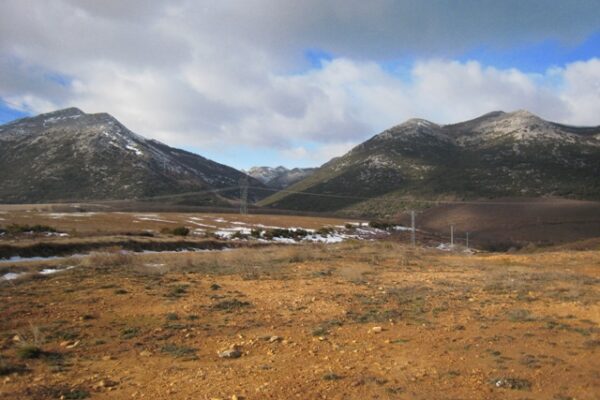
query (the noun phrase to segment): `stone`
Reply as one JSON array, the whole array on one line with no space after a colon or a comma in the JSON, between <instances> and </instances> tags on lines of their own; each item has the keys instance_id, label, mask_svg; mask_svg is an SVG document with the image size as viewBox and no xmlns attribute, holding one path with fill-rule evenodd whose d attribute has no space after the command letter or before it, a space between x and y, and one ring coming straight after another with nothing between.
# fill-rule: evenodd
<instances>
[{"instance_id":1,"label":"stone","mask_svg":"<svg viewBox=\"0 0 600 400\"><path fill-rule=\"evenodd\" d=\"M371 332L376 333L381 333L383 330L383 328L379 326L376 326L371 328Z\"/></svg>"},{"instance_id":2,"label":"stone","mask_svg":"<svg viewBox=\"0 0 600 400\"><path fill-rule=\"evenodd\" d=\"M271 343L281 341L282 339L281 337L277 336L271 336L268 341Z\"/></svg>"},{"instance_id":3,"label":"stone","mask_svg":"<svg viewBox=\"0 0 600 400\"><path fill-rule=\"evenodd\" d=\"M242 353L237 347L233 347L233 348L219 352L218 355L221 358L233 359L241 357Z\"/></svg>"},{"instance_id":4,"label":"stone","mask_svg":"<svg viewBox=\"0 0 600 400\"><path fill-rule=\"evenodd\" d=\"M143 357L151 357L152 355L152 353L151 352L147 350L144 350L140 352L139 355Z\"/></svg>"},{"instance_id":5,"label":"stone","mask_svg":"<svg viewBox=\"0 0 600 400\"><path fill-rule=\"evenodd\" d=\"M95 389L112 388L118 385L118 383L109 379L103 379L100 381L95 385L94 386Z\"/></svg>"}]
</instances>

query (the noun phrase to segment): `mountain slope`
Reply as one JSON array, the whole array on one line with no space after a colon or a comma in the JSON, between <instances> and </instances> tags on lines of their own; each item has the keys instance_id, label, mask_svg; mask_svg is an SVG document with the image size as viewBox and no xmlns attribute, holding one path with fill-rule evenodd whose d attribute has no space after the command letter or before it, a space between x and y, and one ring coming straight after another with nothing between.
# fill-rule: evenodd
<instances>
[{"instance_id":1,"label":"mountain slope","mask_svg":"<svg viewBox=\"0 0 600 400\"><path fill-rule=\"evenodd\" d=\"M343 209L381 214L393 213L403 208L407 199L471 199L513 196L559 196L577 198L600 199L600 127L581 128L562 125L546 121L526 111L518 111L513 113L493 112L472 120L452 125L439 125L422 119L413 119L385 131L357 146L348 153L325 164L312 175L287 189L298 194L278 193L264 200L260 204L284 209L330 211Z\"/></svg>"},{"instance_id":2,"label":"mountain slope","mask_svg":"<svg viewBox=\"0 0 600 400\"><path fill-rule=\"evenodd\" d=\"M280 166L275 168L269 167L253 167L247 171L247 174L259 180L269 187L279 189L285 188L311 175L317 168L296 168L290 169Z\"/></svg>"},{"instance_id":3,"label":"mountain slope","mask_svg":"<svg viewBox=\"0 0 600 400\"><path fill-rule=\"evenodd\" d=\"M240 178L246 176L239 171L189 152L173 148L154 140L148 140L132 132L108 114L86 114L74 107L29 118L25 118L0 126L0 202L9 203L40 202L71 200L130 199L237 187ZM204 204L223 204L239 195L239 189L197 196L197 201ZM249 192L249 197L254 200L260 197L260 189ZM264 185L250 177L251 185L259 188Z\"/></svg>"}]
</instances>

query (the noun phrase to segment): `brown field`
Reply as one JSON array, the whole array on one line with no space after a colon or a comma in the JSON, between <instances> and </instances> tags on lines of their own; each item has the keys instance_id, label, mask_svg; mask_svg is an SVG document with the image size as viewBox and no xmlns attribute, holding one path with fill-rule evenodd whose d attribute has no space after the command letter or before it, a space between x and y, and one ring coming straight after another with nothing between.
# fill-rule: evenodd
<instances>
[{"instance_id":1,"label":"brown field","mask_svg":"<svg viewBox=\"0 0 600 400\"><path fill-rule=\"evenodd\" d=\"M0 227L15 223L32 225L39 224L51 226L61 231L69 233L73 236L106 235L128 232L152 231L159 232L163 228L172 228L178 226L187 226L192 229L199 228L211 231L229 227L236 223L244 223L244 226L253 227L257 226L298 227L316 229L326 226L344 225L348 221L358 221L354 219L349 219L284 215L249 215L213 213L146 212L62 212L42 211L34 209L12 209L8 206L0 206Z\"/></svg>"},{"instance_id":2,"label":"brown field","mask_svg":"<svg viewBox=\"0 0 600 400\"><path fill-rule=\"evenodd\" d=\"M275 246L219 252L178 254L148 254L96 253L73 264L76 268L52 275L36 275L0 284L0 399L235 399L325 398L330 399L599 399L600 393L600 251L550 251L527 254L456 254L406 246L388 241L351 242L334 245ZM30 270L67 265L62 260L26 263ZM239 350L239 358L220 358L218 352L234 348Z\"/></svg>"},{"instance_id":3,"label":"brown field","mask_svg":"<svg viewBox=\"0 0 600 400\"><path fill-rule=\"evenodd\" d=\"M506 248L533 243L539 245L552 245L600 237L600 202L562 199L558 198L530 199L500 199L474 203L441 205L427 209L417 216L417 227L429 232L446 236L450 235L450 224L455 226L457 240L464 241L465 232L470 232L471 242L481 245L496 244L505 244ZM408 224L410 220L408 214L401 217L400 222Z\"/></svg>"}]
</instances>

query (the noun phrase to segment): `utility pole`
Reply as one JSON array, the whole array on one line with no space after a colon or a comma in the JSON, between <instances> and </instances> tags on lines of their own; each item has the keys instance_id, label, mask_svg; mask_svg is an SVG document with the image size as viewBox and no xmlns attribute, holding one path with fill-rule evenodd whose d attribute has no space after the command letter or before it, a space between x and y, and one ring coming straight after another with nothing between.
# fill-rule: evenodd
<instances>
[{"instance_id":1,"label":"utility pole","mask_svg":"<svg viewBox=\"0 0 600 400\"><path fill-rule=\"evenodd\" d=\"M245 175L240 178L239 182L240 186L240 214L247 214L248 212L247 206L248 188L248 177L249 176Z\"/></svg>"},{"instance_id":2,"label":"utility pole","mask_svg":"<svg viewBox=\"0 0 600 400\"><path fill-rule=\"evenodd\" d=\"M415 232L415 212L413 209L411 212L411 242L413 247L415 247L416 243Z\"/></svg>"},{"instance_id":3,"label":"utility pole","mask_svg":"<svg viewBox=\"0 0 600 400\"><path fill-rule=\"evenodd\" d=\"M455 247L454 246L454 226L452 225L450 226L451 230L451 248Z\"/></svg>"},{"instance_id":4,"label":"utility pole","mask_svg":"<svg viewBox=\"0 0 600 400\"><path fill-rule=\"evenodd\" d=\"M469 232L466 232L466 249L469 250Z\"/></svg>"}]
</instances>

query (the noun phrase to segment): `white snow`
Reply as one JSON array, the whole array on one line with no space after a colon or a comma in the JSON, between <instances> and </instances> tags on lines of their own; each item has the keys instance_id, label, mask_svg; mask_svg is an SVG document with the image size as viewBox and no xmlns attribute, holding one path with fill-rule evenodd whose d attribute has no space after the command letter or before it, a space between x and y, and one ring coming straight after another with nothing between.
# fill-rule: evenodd
<instances>
[{"instance_id":1,"label":"white snow","mask_svg":"<svg viewBox=\"0 0 600 400\"><path fill-rule=\"evenodd\" d=\"M142 156L143 154L143 153L137 146L132 144L125 145L126 149L133 151L138 156Z\"/></svg>"},{"instance_id":2,"label":"white snow","mask_svg":"<svg viewBox=\"0 0 600 400\"><path fill-rule=\"evenodd\" d=\"M68 270L75 268L75 266L69 266L69 267L57 269L46 268L38 272L38 274L44 275L48 275ZM0 280L14 280L20 277L28 274L28 272L21 272L17 273L9 272L0 277Z\"/></svg>"},{"instance_id":3,"label":"white snow","mask_svg":"<svg viewBox=\"0 0 600 400\"><path fill-rule=\"evenodd\" d=\"M19 277L28 274L24 272L22 273L8 273L0 277L0 280L13 280L19 278Z\"/></svg>"},{"instance_id":4,"label":"white snow","mask_svg":"<svg viewBox=\"0 0 600 400\"><path fill-rule=\"evenodd\" d=\"M95 215L98 213L92 212L84 212L78 213L80 212L76 212L72 213L50 213L44 214L47 216L53 219L58 219L68 217L72 218L83 217L90 217Z\"/></svg>"},{"instance_id":5,"label":"white snow","mask_svg":"<svg viewBox=\"0 0 600 400\"><path fill-rule=\"evenodd\" d=\"M138 217L138 220L147 221L161 222L170 223L176 224L178 222L174 221L166 220L158 218L148 217Z\"/></svg>"},{"instance_id":6,"label":"white snow","mask_svg":"<svg viewBox=\"0 0 600 400\"><path fill-rule=\"evenodd\" d=\"M212 228L217 228L217 226L213 225L206 224L200 223L194 221L188 220L187 222L191 224L192 224L203 227Z\"/></svg>"},{"instance_id":7,"label":"white snow","mask_svg":"<svg viewBox=\"0 0 600 400\"><path fill-rule=\"evenodd\" d=\"M75 268L75 266L68 266L68 267L60 269L57 269L47 268L40 271L39 270L39 274L44 275L48 275L68 270Z\"/></svg>"},{"instance_id":8,"label":"white snow","mask_svg":"<svg viewBox=\"0 0 600 400\"><path fill-rule=\"evenodd\" d=\"M278 243L295 244L297 243L294 239L290 238L277 237L273 237L272 241Z\"/></svg>"}]
</instances>

